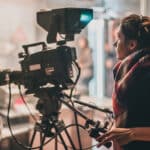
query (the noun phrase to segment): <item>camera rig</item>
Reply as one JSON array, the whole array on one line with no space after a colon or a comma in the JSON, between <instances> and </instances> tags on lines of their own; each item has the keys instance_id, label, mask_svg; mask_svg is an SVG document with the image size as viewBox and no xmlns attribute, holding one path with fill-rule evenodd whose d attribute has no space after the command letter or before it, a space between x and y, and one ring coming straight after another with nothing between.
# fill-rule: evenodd
<instances>
[{"instance_id":1,"label":"camera rig","mask_svg":"<svg viewBox=\"0 0 150 150\"><path fill-rule=\"evenodd\" d=\"M30 150L33 149L37 149L32 147L36 132L40 132L41 136L41 142L38 148L42 150L44 145L49 142L45 142L45 138L48 137L57 141L57 135L66 150L69 150L61 134L64 130L71 144L72 149L75 150L77 149L72 140L63 121L58 119L59 113L62 103L74 111L76 123L75 123L77 130L80 149L82 149L79 133L79 126L85 129L89 129L89 126L93 126L92 130L90 130L90 136L93 137L99 136L99 132L106 132L107 128L107 125L101 127L99 122L95 122L87 117L81 112L74 107L74 103L71 99L73 90L75 85L76 84L80 74L80 69L76 61L76 51L74 47L70 47L66 46L66 42L74 40L74 34L80 33L83 28L93 19L93 10L85 8L62 8L60 9L56 9L49 11L43 11L37 12L37 20L38 24L48 32L47 39L47 43L57 43L58 47L55 49L49 49L45 42L40 42L27 45L23 45L24 52L19 54L21 69L21 71L13 71L5 70L0 72L0 85L4 85L14 83L18 85L23 85L27 89L25 94L34 94L34 96L39 98L38 103L37 101L36 109L40 112L42 116L40 121L36 123L33 135L29 146L22 145L14 136L10 125L9 118L8 119L8 123L12 136L19 145ZM36 53L30 54L29 48L35 46L41 46L42 50ZM78 124L77 115L79 115L87 121L85 127ZM74 74L73 71L73 64L78 69L78 73L77 77L75 81L72 79ZM71 91L69 96L62 92L65 89L70 89ZM57 41L57 34L61 35L62 39L61 41ZM113 114L105 110L100 110L106 113ZM8 115L9 116L10 103L9 102L8 111ZM109 143L105 145L110 148L111 144ZM88 105L82 103L82 105Z\"/></svg>"},{"instance_id":2,"label":"camera rig","mask_svg":"<svg viewBox=\"0 0 150 150\"><path fill-rule=\"evenodd\" d=\"M79 33L93 18L93 13L92 9L80 8L62 8L60 9L56 9L49 11L43 11L37 12L37 20L38 24L48 32L47 41L49 43L57 42L58 47L55 49L49 49L45 42L34 43L27 45L23 45L24 51L25 52L19 53L19 58L23 60L20 61L21 67L21 71L15 71L11 72L7 70L1 72L0 81L0 85L6 84L8 81L11 82L18 83L24 85L28 89L29 93L34 93L35 90L48 83L50 83L55 86L64 88L69 89L74 84L72 80L73 74L72 68L72 64L76 62L76 51L74 47L70 47L66 46L66 42L74 39L74 34ZM30 47L39 46L40 44L42 47L42 51L30 55L29 49ZM56 41L57 34L66 36L60 41Z\"/></svg>"}]
</instances>

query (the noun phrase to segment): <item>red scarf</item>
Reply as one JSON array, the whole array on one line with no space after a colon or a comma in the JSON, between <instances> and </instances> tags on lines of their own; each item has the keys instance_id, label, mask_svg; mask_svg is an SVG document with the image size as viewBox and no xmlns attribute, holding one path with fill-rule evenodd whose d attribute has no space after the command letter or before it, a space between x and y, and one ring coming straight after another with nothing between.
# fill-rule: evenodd
<instances>
[{"instance_id":1,"label":"red scarf","mask_svg":"<svg viewBox=\"0 0 150 150\"><path fill-rule=\"evenodd\" d=\"M128 89L130 85L136 84L137 82L135 78L136 76L140 75L141 72L140 71L148 67L150 67L150 50L148 49L143 49L145 50L140 50L135 52L124 59L124 60L117 63L114 69L114 73L115 83L113 92L112 97L114 113L115 116L117 116L124 112L126 110L125 101L126 101L125 98L127 93L127 89Z\"/></svg>"}]
</instances>

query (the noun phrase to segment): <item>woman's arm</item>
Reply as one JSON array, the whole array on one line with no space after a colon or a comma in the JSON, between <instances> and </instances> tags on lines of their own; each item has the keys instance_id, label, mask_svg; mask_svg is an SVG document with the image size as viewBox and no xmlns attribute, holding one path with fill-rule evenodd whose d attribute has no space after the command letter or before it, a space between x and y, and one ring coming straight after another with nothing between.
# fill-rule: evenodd
<instances>
[{"instance_id":1,"label":"woman's arm","mask_svg":"<svg viewBox=\"0 0 150 150\"><path fill-rule=\"evenodd\" d=\"M150 141L150 127L139 127L135 128L131 128L131 130L134 130L132 131L134 135L133 138L134 141Z\"/></svg>"},{"instance_id":2,"label":"woman's arm","mask_svg":"<svg viewBox=\"0 0 150 150\"><path fill-rule=\"evenodd\" d=\"M96 139L99 143L98 142L98 147L99 147L104 144L112 140L118 142L120 146L121 145L124 145L130 143L128 142L137 141L150 141L150 127L138 127L134 128L114 128L101 136L100 136Z\"/></svg>"}]
</instances>

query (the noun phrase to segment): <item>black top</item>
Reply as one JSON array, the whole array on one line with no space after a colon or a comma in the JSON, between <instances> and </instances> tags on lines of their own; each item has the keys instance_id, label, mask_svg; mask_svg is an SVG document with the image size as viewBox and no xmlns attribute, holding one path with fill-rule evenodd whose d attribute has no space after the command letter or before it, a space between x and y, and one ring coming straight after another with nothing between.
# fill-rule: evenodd
<instances>
[{"instance_id":1,"label":"black top","mask_svg":"<svg viewBox=\"0 0 150 150\"><path fill-rule=\"evenodd\" d=\"M131 86L128 88L126 100L127 103L126 104L128 112L126 123L125 127L129 128L132 127L150 127L150 68L146 68L146 69L141 70L140 76L136 76L136 80L135 78L136 83L135 83ZM142 142L138 141L136 142L132 142L124 147L124 150L149 150L150 148L150 142Z\"/></svg>"}]
</instances>

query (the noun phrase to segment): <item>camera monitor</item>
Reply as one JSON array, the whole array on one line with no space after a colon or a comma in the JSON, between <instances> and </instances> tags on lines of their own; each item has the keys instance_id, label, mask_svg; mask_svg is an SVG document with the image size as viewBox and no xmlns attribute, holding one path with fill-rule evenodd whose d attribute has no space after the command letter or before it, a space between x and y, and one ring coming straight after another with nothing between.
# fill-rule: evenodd
<instances>
[{"instance_id":1,"label":"camera monitor","mask_svg":"<svg viewBox=\"0 0 150 150\"><path fill-rule=\"evenodd\" d=\"M80 33L83 28L93 19L93 11L92 9L82 8L63 8L59 9L55 9L50 11L41 11L37 13L37 20L38 24L48 32L47 41L49 43L57 42L56 41L56 37L57 33L66 35L66 41L70 41L74 39L74 34L79 33Z\"/></svg>"}]
</instances>

